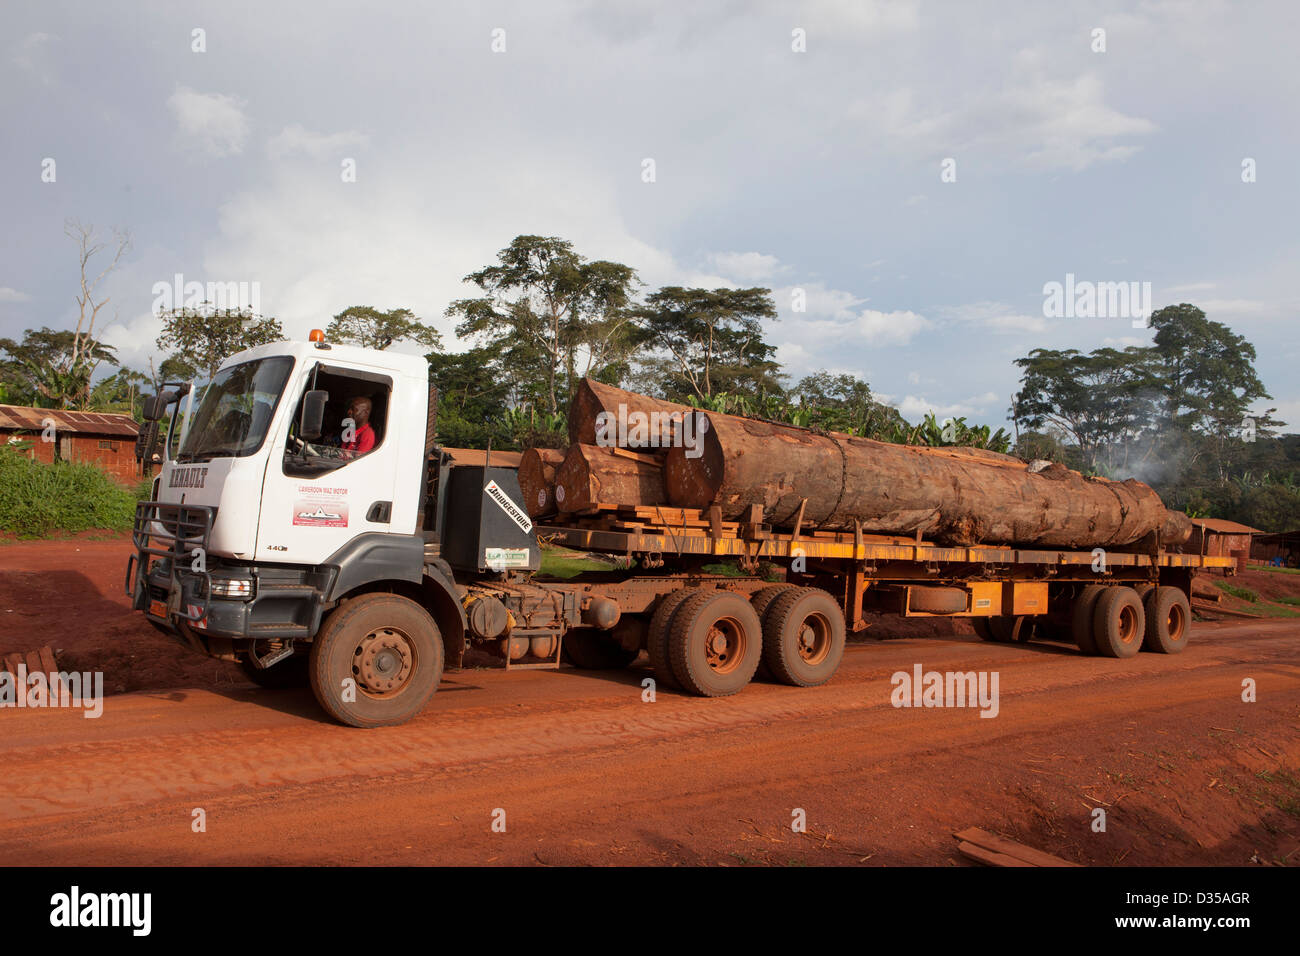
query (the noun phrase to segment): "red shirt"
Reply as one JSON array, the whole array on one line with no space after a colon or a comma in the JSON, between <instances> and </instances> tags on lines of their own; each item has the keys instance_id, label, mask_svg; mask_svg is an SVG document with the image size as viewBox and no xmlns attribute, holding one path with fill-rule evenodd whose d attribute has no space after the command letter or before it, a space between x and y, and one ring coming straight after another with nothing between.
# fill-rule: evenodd
<instances>
[{"instance_id":1,"label":"red shirt","mask_svg":"<svg viewBox=\"0 0 1300 956\"><path fill-rule=\"evenodd\" d=\"M353 441L343 443L342 448L357 455L365 454L372 450L375 444L375 435L369 424L364 424L355 429Z\"/></svg>"}]
</instances>

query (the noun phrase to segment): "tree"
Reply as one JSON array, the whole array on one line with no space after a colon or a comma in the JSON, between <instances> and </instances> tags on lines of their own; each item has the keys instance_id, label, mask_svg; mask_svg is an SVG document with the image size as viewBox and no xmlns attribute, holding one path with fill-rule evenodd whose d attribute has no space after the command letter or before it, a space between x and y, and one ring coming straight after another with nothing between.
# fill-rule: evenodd
<instances>
[{"instance_id":1,"label":"tree","mask_svg":"<svg viewBox=\"0 0 1300 956\"><path fill-rule=\"evenodd\" d=\"M89 407L95 411L118 412L136 416L142 409L142 387L150 382L149 378L140 372L124 368L102 379L92 387L89 399Z\"/></svg>"},{"instance_id":2,"label":"tree","mask_svg":"<svg viewBox=\"0 0 1300 956\"><path fill-rule=\"evenodd\" d=\"M667 398L683 401L692 394L698 399L710 399L717 391L758 396L782 393L780 365L773 359L775 347L764 341L762 319L777 316L768 288L706 290L673 286L660 289L648 297L644 306L635 311L644 346L666 354L646 360L647 378L658 381L658 390Z\"/></svg>"},{"instance_id":3,"label":"tree","mask_svg":"<svg viewBox=\"0 0 1300 956\"><path fill-rule=\"evenodd\" d=\"M78 244L79 287L76 299L78 306L78 321L70 344L57 371L75 391L60 397L60 407L85 406L89 399L90 383L96 368L104 356L104 346L94 338L94 328L100 312L110 301L107 297L96 299L98 289L103 280L114 270L131 245L129 232L114 229L111 240L100 239L94 226L70 220L65 223L65 233ZM90 278L91 260L110 249L112 256L94 278Z\"/></svg>"},{"instance_id":4,"label":"tree","mask_svg":"<svg viewBox=\"0 0 1300 956\"><path fill-rule=\"evenodd\" d=\"M275 318L263 317L242 309L217 309L201 306L172 309L163 313L163 328L155 343L160 350L172 353L169 359L175 368L186 366L195 373L211 378L225 359L242 350L284 339L281 325Z\"/></svg>"},{"instance_id":5,"label":"tree","mask_svg":"<svg viewBox=\"0 0 1300 956\"><path fill-rule=\"evenodd\" d=\"M498 349L509 368L518 399L541 400L552 415L567 407L577 379L586 374L604 375L611 364L624 361L634 344L632 325L625 312L637 283L635 271L623 264L605 261L590 262L574 251L571 242L554 237L520 235L498 253L498 264L468 275L463 281L475 283L485 295L451 303L445 314L461 318L455 332Z\"/></svg>"},{"instance_id":6,"label":"tree","mask_svg":"<svg viewBox=\"0 0 1300 956\"><path fill-rule=\"evenodd\" d=\"M404 308L393 309L385 312L370 306L351 306L334 316L326 331L327 340L358 345L362 347L381 350L398 341L412 341L430 350L439 350L443 346L437 329L423 324L411 310Z\"/></svg>"},{"instance_id":7,"label":"tree","mask_svg":"<svg viewBox=\"0 0 1300 956\"><path fill-rule=\"evenodd\" d=\"M430 381L437 386L439 399L437 429L440 442L451 447L484 448L490 439L494 447L502 447L510 440L509 431L504 422L509 405L510 386L499 371L499 353L489 346L451 354L431 353L426 356L430 366Z\"/></svg>"},{"instance_id":8,"label":"tree","mask_svg":"<svg viewBox=\"0 0 1300 956\"><path fill-rule=\"evenodd\" d=\"M0 379L11 402L41 407L66 409L87 406L90 394L90 376L101 363L117 364L112 347L70 330L54 330L47 327L38 330L27 330L21 343L8 338L0 339L0 351L5 354L0 360Z\"/></svg>"},{"instance_id":9,"label":"tree","mask_svg":"<svg viewBox=\"0 0 1300 956\"><path fill-rule=\"evenodd\" d=\"M834 374L821 370L800 380L791 391L799 400L800 406L808 411L806 424L812 427L873 438L884 438L906 424L897 409L879 402L874 398L867 382L848 374Z\"/></svg>"},{"instance_id":10,"label":"tree","mask_svg":"<svg viewBox=\"0 0 1300 956\"><path fill-rule=\"evenodd\" d=\"M1101 463L1101 452L1121 448L1125 456L1134 439L1151 421L1153 397L1160 384L1152 372L1150 350L1132 346L1122 351L1104 347L1086 355L1074 350L1034 349L1027 357L1015 360L1023 370L1021 390L1017 393L1013 406L1017 424L1031 429L1052 428L1068 435L1079 449L1085 468L1096 469ZM1107 458L1107 464L1115 468L1114 458Z\"/></svg>"}]
</instances>

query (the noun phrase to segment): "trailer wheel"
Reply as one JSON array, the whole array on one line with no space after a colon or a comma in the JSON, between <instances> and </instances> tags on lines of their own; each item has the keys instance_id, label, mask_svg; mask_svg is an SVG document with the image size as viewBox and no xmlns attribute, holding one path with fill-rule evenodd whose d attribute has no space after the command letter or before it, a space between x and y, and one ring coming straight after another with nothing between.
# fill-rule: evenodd
<instances>
[{"instance_id":1,"label":"trailer wheel","mask_svg":"<svg viewBox=\"0 0 1300 956\"><path fill-rule=\"evenodd\" d=\"M817 686L829 680L837 670L844 651L846 631L844 616L838 604L827 592L814 588L798 588L779 596L771 606L763 626L763 659L775 679L784 684L804 687Z\"/></svg>"},{"instance_id":2,"label":"trailer wheel","mask_svg":"<svg viewBox=\"0 0 1300 956\"><path fill-rule=\"evenodd\" d=\"M1144 640L1145 628L1145 616L1141 600L1132 588L1119 586L1107 588L1097 601L1094 616L1093 636L1099 655L1114 658L1128 658L1137 654Z\"/></svg>"},{"instance_id":3,"label":"trailer wheel","mask_svg":"<svg viewBox=\"0 0 1300 956\"><path fill-rule=\"evenodd\" d=\"M660 599L649 624L646 640L647 651L653 672L659 685L673 689L681 689L681 686L673 674L669 649L670 629L677 610L685 600L701 592L690 588L683 588L665 595Z\"/></svg>"},{"instance_id":4,"label":"trailer wheel","mask_svg":"<svg viewBox=\"0 0 1300 956\"><path fill-rule=\"evenodd\" d=\"M982 640L992 642L1000 642L1000 638L994 632L991 625L991 618L986 616L977 616L969 618L971 625L976 635Z\"/></svg>"},{"instance_id":5,"label":"trailer wheel","mask_svg":"<svg viewBox=\"0 0 1300 956\"><path fill-rule=\"evenodd\" d=\"M779 584L763 588L751 595L750 600L759 618L765 642L767 638L767 620L768 612L776 598L799 586L791 584ZM764 658L760 658L760 662L755 674L755 679L765 681L774 678Z\"/></svg>"},{"instance_id":6,"label":"trailer wheel","mask_svg":"<svg viewBox=\"0 0 1300 956\"><path fill-rule=\"evenodd\" d=\"M1142 650L1168 654L1180 653L1186 648L1191 618L1190 604L1184 592L1180 588L1164 586L1154 588L1144 598L1145 632Z\"/></svg>"},{"instance_id":7,"label":"trailer wheel","mask_svg":"<svg viewBox=\"0 0 1300 956\"><path fill-rule=\"evenodd\" d=\"M671 624L669 646L673 674L683 688L698 695L711 697L726 696L738 692L752 679L762 654L761 624L752 606L744 596L728 591L717 590L693 595L681 606Z\"/></svg>"},{"instance_id":8,"label":"trailer wheel","mask_svg":"<svg viewBox=\"0 0 1300 956\"><path fill-rule=\"evenodd\" d=\"M239 666L246 677L255 684L265 689L285 689L307 687L310 683L308 654L296 654L288 659L276 664L269 668L259 668L245 657L240 657Z\"/></svg>"},{"instance_id":9,"label":"trailer wheel","mask_svg":"<svg viewBox=\"0 0 1300 956\"><path fill-rule=\"evenodd\" d=\"M1003 643L1027 643L1032 635L1034 626L1034 622L1027 616L1021 615L1002 615L990 619L989 625L995 641Z\"/></svg>"},{"instance_id":10,"label":"trailer wheel","mask_svg":"<svg viewBox=\"0 0 1300 956\"><path fill-rule=\"evenodd\" d=\"M443 671L444 651L440 631L431 616L421 606L405 598L390 593L373 593L345 602L331 613L312 645L309 668L312 690L323 709L338 721L356 727L374 727L404 723L422 711L436 690Z\"/></svg>"},{"instance_id":11,"label":"trailer wheel","mask_svg":"<svg viewBox=\"0 0 1300 956\"><path fill-rule=\"evenodd\" d=\"M1071 636L1084 655L1094 656L1099 653L1093 634L1096 603L1106 588L1100 585L1086 585L1074 600L1071 616Z\"/></svg>"},{"instance_id":12,"label":"trailer wheel","mask_svg":"<svg viewBox=\"0 0 1300 956\"><path fill-rule=\"evenodd\" d=\"M581 669L606 670L627 668L639 655L641 649L628 650L608 632L588 627L576 627L565 633L562 640L564 655L569 662Z\"/></svg>"}]
</instances>

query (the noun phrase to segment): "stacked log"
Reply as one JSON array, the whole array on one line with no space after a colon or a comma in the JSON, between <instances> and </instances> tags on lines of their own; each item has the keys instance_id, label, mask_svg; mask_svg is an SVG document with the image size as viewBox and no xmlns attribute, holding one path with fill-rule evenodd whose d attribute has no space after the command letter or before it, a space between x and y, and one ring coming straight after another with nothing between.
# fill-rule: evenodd
<instances>
[{"instance_id":1,"label":"stacked log","mask_svg":"<svg viewBox=\"0 0 1300 956\"><path fill-rule=\"evenodd\" d=\"M578 443L571 446L556 474L555 498L558 509L563 512L576 512L590 510L599 504L614 505L661 505L665 503L662 462L658 457L623 449Z\"/></svg>"},{"instance_id":2,"label":"stacked log","mask_svg":"<svg viewBox=\"0 0 1300 956\"><path fill-rule=\"evenodd\" d=\"M570 443L623 447L648 453L664 452L674 444L678 422L694 410L689 406L655 399L585 378L579 383L570 407L568 424Z\"/></svg>"},{"instance_id":3,"label":"stacked log","mask_svg":"<svg viewBox=\"0 0 1300 956\"><path fill-rule=\"evenodd\" d=\"M869 533L925 535L945 544L1012 543L1065 548L1130 546L1158 531L1176 532L1177 526L1152 488L1134 480L1121 482L1085 477L1058 464L1032 471L1030 465L994 453L972 454L970 450L924 449L853 437L821 434L796 427L695 411L696 421L688 424L700 438L696 448L671 447L665 461L665 491L672 506L705 509L717 504L724 520L742 520L753 504L761 507L764 522L787 528L799 520L806 529L849 531L857 525Z\"/></svg>"},{"instance_id":4,"label":"stacked log","mask_svg":"<svg viewBox=\"0 0 1300 956\"><path fill-rule=\"evenodd\" d=\"M556 510L555 491L557 472L565 457L563 449L535 448L523 452L519 466L518 477L525 506L530 517L553 514Z\"/></svg>"}]
</instances>

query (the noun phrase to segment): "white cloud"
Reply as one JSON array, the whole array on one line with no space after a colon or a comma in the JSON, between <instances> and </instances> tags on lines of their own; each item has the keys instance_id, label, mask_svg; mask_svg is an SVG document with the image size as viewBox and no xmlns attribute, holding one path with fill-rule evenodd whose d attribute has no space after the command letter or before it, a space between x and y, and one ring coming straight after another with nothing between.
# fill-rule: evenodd
<instances>
[{"instance_id":1,"label":"white cloud","mask_svg":"<svg viewBox=\"0 0 1300 956\"><path fill-rule=\"evenodd\" d=\"M974 396L949 404L938 403L926 398L909 394L896 403L891 401L903 416L910 421L919 421L928 413L932 413L939 419L978 416L988 415L990 406L998 401L998 396L990 391L978 396Z\"/></svg>"},{"instance_id":2,"label":"white cloud","mask_svg":"<svg viewBox=\"0 0 1300 956\"><path fill-rule=\"evenodd\" d=\"M51 42L59 38L45 32L34 32L24 37L14 48L11 62L20 69L35 75L45 84L49 84L53 78L50 51Z\"/></svg>"},{"instance_id":3,"label":"white cloud","mask_svg":"<svg viewBox=\"0 0 1300 956\"><path fill-rule=\"evenodd\" d=\"M972 324L996 332L1026 332L1041 333L1047 331L1048 323L1042 315L1018 313L1011 307L1003 303L984 301L943 308L939 313L943 318L960 323Z\"/></svg>"},{"instance_id":4,"label":"white cloud","mask_svg":"<svg viewBox=\"0 0 1300 956\"><path fill-rule=\"evenodd\" d=\"M324 134L311 131L298 124L292 124L271 138L267 144L268 155L273 159L279 159L297 153L303 153L314 159L332 158L339 155L339 151L351 146L366 146L369 142L369 137L357 131L348 131L331 134Z\"/></svg>"},{"instance_id":5,"label":"white cloud","mask_svg":"<svg viewBox=\"0 0 1300 956\"><path fill-rule=\"evenodd\" d=\"M1142 338L1129 336L1122 336L1120 337L1107 337L1102 340L1103 346L1119 349L1130 347L1146 346L1152 344L1147 340Z\"/></svg>"},{"instance_id":6,"label":"white cloud","mask_svg":"<svg viewBox=\"0 0 1300 956\"><path fill-rule=\"evenodd\" d=\"M177 139L182 147L216 157L241 153L249 134L249 122L243 111L243 102L234 97L221 94L205 94L181 85L166 102L177 122Z\"/></svg>"},{"instance_id":7,"label":"white cloud","mask_svg":"<svg viewBox=\"0 0 1300 956\"><path fill-rule=\"evenodd\" d=\"M27 294L9 287L0 287L0 302L22 302L31 300L31 296Z\"/></svg>"},{"instance_id":8,"label":"white cloud","mask_svg":"<svg viewBox=\"0 0 1300 956\"><path fill-rule=\"evenodd\" d=\"M756 282L769 278L776 272L779 265L779 259L775 256L752 252L739 253L735 252L714 253L710 259L716 269L743 282Z\"/></svg>"}]
</instances>

